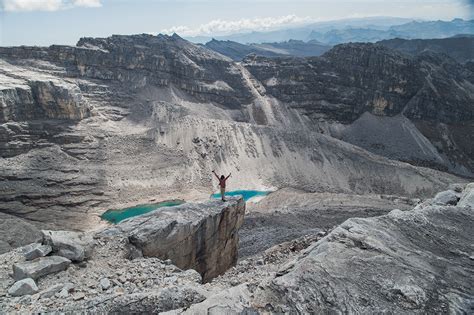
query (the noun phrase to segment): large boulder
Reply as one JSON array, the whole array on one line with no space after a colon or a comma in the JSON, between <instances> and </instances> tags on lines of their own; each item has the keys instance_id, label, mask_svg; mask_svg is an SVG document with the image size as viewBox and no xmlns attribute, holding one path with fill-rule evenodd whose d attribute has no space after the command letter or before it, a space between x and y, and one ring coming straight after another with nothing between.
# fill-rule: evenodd
<instances>
[{"instance_id":1,"label":"large boulder","mask_svg":"<svg viewBox=\"0 0 474 315\"><path fill-rule=\"evenodd\" d=\"M34 294L38 292L38 288L34 280L30 278L26 278L26 279L21 280L14 283L12 287L8 290L8 294L12 296L19 296L30 295Z\"/></svg>"},{"instance_id":2,"label":"large boulder","mask_svg":"<svg viewBox=\"0 0 474 315\"><path fill-rule=\"evenodd\" d=\"M140 251L144 256L160 258L164 260L169 259L177 266L183 269L195 269L201 274L205 282L223 273L237 262L237 254L239 238L238 231L243 222L245 211L245 201L241 198L230 198L224 203L219 200L212 200L204 203L186 204L177 207L161 208L145 215L124 221L116 226L102 232L103 235L110 235L116 233L124 233L128 238L130 244Z\"/></svg>"},{"instance_id":3,"label":"large boulder","mask_svg":"<svg viewBox=\"0 0 474 315\"><path fill-rule=\"evenodd\" d=\"M41 241L42 237L40 230L30 223L20 218L0 212L0 254L4 253L12 249L33 243Z\"/></svg>"},{"instance_id":4,"label":"large boulder","mask_svg":"<svg viewBox=\"0 0 474 315\"><path fill-rule=\"evenodd\" d=\"M279 273L266 290L265 300L273 305L273 310L277 312L320 313L383 313L388 311L392 313L466 313L472 308L473 296L474 266L470 257L472 250L472 235L474 235L474 212L468 208L454 207L429 206L422 209L406 212L394 210L387 215L371 218L354 218L348 220L335 229L322 240L307 250L293 266Z\"/></svg>"},{"instance_id":5,"label":"large boulder","mask_svg":"<svg viewBox=\"0 0 474 315\"><path fill-rule=\"evenodd\" d=\"M13 265L13 277L15 280L19 280L27 278L37 279L43 276L53 273L59 272L67 269L71 262L69 259L63 257L57 256L46 256L48 257L43 257L30 261L19 263Z\"/></svg>"},{"instance_id":6,"label":"large boulder","mask_svg":"<svg viewBox=\"0 0 474 315\"><path fill-rule=\"evenodd\" d=\"M43 230L43 243L51 246L55 254L69 259L75 262L80 262L91 257L93 250L95 244L91 234L81 232L63 231L47 231Z\"/></svg>"}]
</instances>

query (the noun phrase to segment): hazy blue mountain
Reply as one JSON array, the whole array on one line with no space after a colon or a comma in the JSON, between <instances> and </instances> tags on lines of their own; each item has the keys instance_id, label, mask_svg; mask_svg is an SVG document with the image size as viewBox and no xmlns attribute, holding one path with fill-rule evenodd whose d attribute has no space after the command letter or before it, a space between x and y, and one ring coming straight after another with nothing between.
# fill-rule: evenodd
<instances>
[{"instance_id":1,"label":"hazy blue mountain","mask_svg":"<svg viewBox=\"0 0 474 315\"><path fill-rule=\"evenodd\" d=\"M401 25L393 26L389 29L400 37L409 39L413 39L417 38L421 39L440 38L452 37L458 34L474 34L474 20L455 19L451 21L433 21L419 22L415 21Z\"/></svg>"},{"instance_id":2,"label":"hazy blue mountain","mask_svg":"<svg viewBox=\"0 0 474 315\"><path fill-rule=\"evenodd\" d=\"M325 33L314 31L309 35L309 39L316 40L332 45L343 43L352 42L374 42L386 39L397 37L397 34L392 31L388 30L381 30L365 28L349 28L347 29L334 29L329 31Z\"/></svg>"},{"instance_id":3,"label":"hazy blue mountain","mask_svg":"<svg viewBox=\"0 0 474 315\"><path fill-rule=\"evenodd\" d=\"M451 37L460 34L474 34L474 20L466 21L460 19L456 19L448 22L444 21L411 22L401 25L393 26L386 30L367 28L357 28L335 29L325 32L314 31L309 35L309 39L315 39L322 42L333 45L341 43L354 42L373 42L395 38L410 39L427 39Z\"/></svg>"},{"instance_id":4,"label":"hazy blue mountain","mask_svg":"<svg viewBox=\"0 0 474 315\"><path fill-rule=\"evenodd\" d=\"M228 40L244 44L251 43L260 43L279 42L291 40L302 40L307 41L312 31L325 32L335 29L342 29L350 27L357 28L368 28L382 30L386 30L394 25L401 25L409 22L413 22L413 19L393 17L370 17L366 18L360 18L346 19L313 23L303 26L270 31L239 33L222 36L206 36L186 37L186 39L196 43L206 43L214 39L223 41Z\"/></svg>"},{"instance_id":5,"label":"hazy blue mountain","mask_svg":"<svg viewBox=\"0 0 474 315\"><path fill-rule=\"evenodd\" d=\"M326 44L332 45L349 42L374 42L396 38L413 39L417 38L424 39L453 37L458 34L465 34L470 35L474 34L474 20L469 20L455 19L451 21L418 21L394 18L382 18L363 19L352 19L336 21L316 23L296 28L290 28L281 30L265 32L254 32L242 34L235 34L215 37L216 40L228 40L240 43L258 43L279 42L291 40L301 40L305 41L316 40ZM194 42L207 42L212 39L208 37L193 37L188 39Z\"/></svg>"}]
</instances>

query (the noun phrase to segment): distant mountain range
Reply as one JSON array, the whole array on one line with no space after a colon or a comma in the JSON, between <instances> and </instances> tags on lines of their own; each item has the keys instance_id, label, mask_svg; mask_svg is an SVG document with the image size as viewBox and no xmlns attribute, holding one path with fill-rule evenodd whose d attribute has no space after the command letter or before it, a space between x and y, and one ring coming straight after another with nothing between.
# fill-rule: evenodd
<instances>
[{"instance_id":1,"label":"distant mountain range","mask_svg":"<svg viewBox=\"0 0 474 315\"><path fill-rule=\"evenodd\" d=\"M243 44L231 41L219 41L214 39L203 46L237 61L241 61L247 56L253 54L258 56L271 57L286 57L290 56L297 57L306 57L319 56L330 50L333 46L323 44L315 40L307 42L298 40L294 40L278 43L250 44ZM398 38L376 42L377 44L412 55L418 55L430 51L447 55L459 62L464 63L468 61L474 61L474 36L470 35L457 35L449 38L437 39L416 39L410 40Z\"/></svg>"},{"instance_id":2,"label":"distant mountain range","mask_svg":"<svg viewBox=\"0 0 474 315\"><path fill-rule=\"evenodd\" d=\"M429 51L446 54L459 62L474 61L474 36L464 35L460 35L449 38L441 39L419 39L409 40L397 38L398 39L384 40L377 43L389 48L413 55L417 55L424 52Z\"/></svg>"},{"instance_id":3,"label":"distant mountain range","mask_svg":"<svg viewBox=\"0 0 474 315\"><path fill-rule=\"evenodd\" d=\"M302 57L319 56L329 50L332 46L323 44L315 40L307 42L299 40L293 40L277 43L249 44L243 44L232 41L219 41L214 39L205 44L205 47L220 53L236 61L242 61L247 55L252 54L268 57L276 57L293 56Z\"/></svg>"},{"instance_id":4,"label":"distant mountain range","mask_svg":"<svg viewBox=\"0 0 474 315\"><path fill-rule=\"evenodd\" d=\"M373 17L375 18L351 19L316 23L300 27L266 32L254 32L242 34L235 34L213 37L217 40L224 41L228 40L243 44L252 43L259 43L282 42L292 40L298 40L305 41L316 40L326 45L332 45L349 42L374 42L396 38L411 39L427 39L451 37L459 34L474 35L474 20L455 19L451 21L417 21L410 19L383 17ZM188 37L189 40L198 43L206 43L214 38L202 36L200 37Z\"/></svg>"}]
</instances>

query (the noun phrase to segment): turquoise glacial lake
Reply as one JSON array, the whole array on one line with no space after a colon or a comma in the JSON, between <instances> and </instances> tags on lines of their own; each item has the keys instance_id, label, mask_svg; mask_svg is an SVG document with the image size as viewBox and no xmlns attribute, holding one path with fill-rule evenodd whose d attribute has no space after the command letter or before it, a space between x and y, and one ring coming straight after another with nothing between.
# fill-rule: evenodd
<instances>
[{"instance_id":1,"label":"turquoise glacial lake","mask_svg":"<svg viewBox=\"0 0 474 315\"><path fill-rule=\"evenodd\" d=\"M242 195L245 201L247 201L255 197L265 196L269 194L271 192L267 191L249 190L236 190L234 191L226 191L225 196L235 196ZM220 199L221 198L221 194L220 193L216 193L211 195L212 198Z\"/></svg>"},{"instance_id":2,"label":"turquoise glacial lake","mask_svg":"<svg viewBox=\"0 0 474 315\"><path fill-rule=\"evenodd\" d=\"M169 201L165 201L153 204L138 205L138 206L116 210L114 209L109 210L102 214L101 218L114 224L116 224L126 219L137 216L142 215L163 207L167 207L180 205L185 202L182 200L173 200Z\"/></svg>"}]
</instances>

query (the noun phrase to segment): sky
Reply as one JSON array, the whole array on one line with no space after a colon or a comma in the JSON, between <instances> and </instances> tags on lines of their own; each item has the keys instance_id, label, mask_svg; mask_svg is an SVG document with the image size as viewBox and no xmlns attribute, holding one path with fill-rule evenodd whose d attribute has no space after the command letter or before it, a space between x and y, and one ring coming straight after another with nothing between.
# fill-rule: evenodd
<instances>
[{"instance_id":1,"label":"sky","mask_svg":"<svg viewBox=\"0 0 474 315\"><path fill-rule=\"evenodd\" d=\"M403 17L430 20L450 20L454 18L474 19L474 0L400 0L396 1L376 0L216 0L0 0L0 46L65 44L73 45L82 37L106 37L113 34L170 33L176 32L182 36L194 36L198 35L215 36L243 32L268 30L291 27L321 21L376 16L386 16Z\"/></svg>"}]
</instances>

